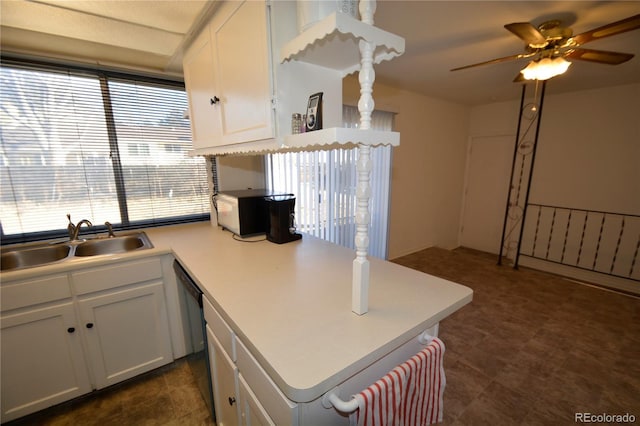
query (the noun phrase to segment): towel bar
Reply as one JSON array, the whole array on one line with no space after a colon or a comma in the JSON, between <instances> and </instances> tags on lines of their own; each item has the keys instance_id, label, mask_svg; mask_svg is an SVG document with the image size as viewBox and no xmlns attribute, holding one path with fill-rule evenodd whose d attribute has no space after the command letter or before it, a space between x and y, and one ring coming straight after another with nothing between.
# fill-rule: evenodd
<instances>
[{"instance_id":1,"label":"towel bar","mask_svg":"<svg viewBox=\"0 0 640 426\"><path fill-rule=\"evenodd\" d=\"M322 406L327 409L334 407L339 411L345 413L350 413L358 409L358 403L356 399L352 398L348 401L344 401L338 396L340 392L339 387L335 387L323 395L322 400ZM434 327L420 334L416 339L422 344L429 344L433 339L433 337L438 335L438 323ZM433 335L429 333L430 330L433 334Z\"/></svg>"},{"instance_id":2,"label":"towel bar","mask_svg":"<svg viewBox=\"0 0 640 426\"><path fill-rule=\"evenodd\" d=\"M420 334L417 339L422 344L426 345L430 344L433 339L434 336L437 337L439 333L439 323L436 324L436 325Z\"/></svg>"},{"instance_id":3,"label":"towel bar","mask_svg":"<svg viewBox=\"0 0 640 426\"><path fill-rule=\"evenodd\" d=\"M350 413L358 409L358 401L354 398L352 398L348 401L344 401L340 399L339 394L339 387L336 387L323 395L322 400L322 406L327 409L334 407L339 411L345 413Z\"/></svg>"}]
</instances>

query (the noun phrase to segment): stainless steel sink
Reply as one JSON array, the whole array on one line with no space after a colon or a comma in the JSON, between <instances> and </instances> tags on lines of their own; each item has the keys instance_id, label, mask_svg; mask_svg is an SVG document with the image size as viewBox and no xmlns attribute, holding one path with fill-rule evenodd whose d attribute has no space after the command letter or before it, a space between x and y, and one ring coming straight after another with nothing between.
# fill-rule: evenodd
<instances>
[{"instance_id":1,"label":"stainless steel sink","mask_svg":"<svg viewBox=\"0 0 640 426\"><path fill-rule=\"evenodd\" d=\"M121 236L92 239L83 242L76 246L74 255L82 257L109 254L125 253L143 248L153 248L145 233L140 233L133 235L125 235Z\"/></svg>"},{"instance_id":2,"label":"stainless steel sink","mask_svg":"<svg viewBox=\"0 0 640 426\"><path fill-rule=\"evenodd\" d=\"M6 251L1 254L1 270L8 270L25 268L43 265L59 261L68 258L73 246L66 244L56 244L54 245L48 244L45 246L34 246L29 248Z\"/></svg>"},{"instance_id":3,"label":"stainless steel sink","mask_svg":"<svg viewBox=\"0 0 640 426\"><path fill-rule=\"evenodd\" d=\"M87 240L53 244L51 243L31 244L20 247L3 250L1 256L1 271L8 271L46 265L56 262L71 261L75 258L125 253L138 250L154 248L144 231L133 234L128 234L110 237L99 237Z\"/></svg>"}]
</instances>

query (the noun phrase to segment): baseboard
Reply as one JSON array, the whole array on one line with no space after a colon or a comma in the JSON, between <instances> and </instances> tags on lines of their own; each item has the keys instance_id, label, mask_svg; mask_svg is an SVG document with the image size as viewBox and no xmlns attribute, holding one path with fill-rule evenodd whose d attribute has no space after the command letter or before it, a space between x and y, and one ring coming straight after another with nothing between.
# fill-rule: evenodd
<instances>
[{"instance_id":1,"label":"baseboard","mask_svg":"<svg viewBox=\"0 0 640 426\"><path fill-rule=\"evenodd\" d=\"M585 270L569 266L530 257L524 255L520 255L519 260L519 265L543 271L552 273L577 280L585 283L623 291L635 295L640 295L640 284L636 281L593 271Z\"/></svg>"}]
</instances>

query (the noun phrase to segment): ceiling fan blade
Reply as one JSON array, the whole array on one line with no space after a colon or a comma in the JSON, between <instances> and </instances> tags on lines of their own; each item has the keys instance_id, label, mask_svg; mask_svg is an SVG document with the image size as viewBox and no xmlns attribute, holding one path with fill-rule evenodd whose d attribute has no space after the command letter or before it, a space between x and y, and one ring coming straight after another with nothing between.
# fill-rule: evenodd
<instances>
[{"instance_id":1,"label":"ceiling fan blade","mask_svg":"<svg viewBox=\"0 0 640 426\"><path fill-rule=\"evenodd\" d=\"M545 36L536 28L531 24L527 22L521 22L515 23L508 24L504 26L505 28L523 40L529 45L540 48L546 46L548 43Z\"/></svg>"},{"instance_id":2,"label":"ceiling fan blade","mask_svg":"<svg viewBox=\"0 0 640 426\"><path fill-rule=\"evenodd\" d=\"M573 39L578 45L581 45L594 40L615 35L640 28L640 14L622 20L608 24L574 36Z\"/></svg>"},{"instance_id":3,"label":"ceiling fan blade","mask_svg":"<svg viewBox=\"0 0 640 426\"><path fill-rule=\"evenodd\" d=\"M449 71L455 71L469 68L497 63L526 58L530 57L534 55L534 53L529 53L525 54L521 54L513 55L482 62L464 66L452 69Z\"/></svg>"},{"instance_id":4,"label":"ceiling fan blade","mask_svg":"<svg viewBox=\"0 0 640 426\"><path fill-rule=\"evenodd\" d=\"M513 81L515 83L528 82L531 80L526 80L521 72L520 71L516 77L515 77Z\"/></svg>"},{"instance_id":5,"label":"ceiling fan blade","mask_svg":"<svg viewBox=\"0 0 640 426\"><path fill-rule=\"evenodd\" d=\"M617 65L625 62L634 57L634 55L625 53L588 49L578 48L564 55L567 57L574 59L582 60L613 65Z\"/></svg>"}]
</instances>

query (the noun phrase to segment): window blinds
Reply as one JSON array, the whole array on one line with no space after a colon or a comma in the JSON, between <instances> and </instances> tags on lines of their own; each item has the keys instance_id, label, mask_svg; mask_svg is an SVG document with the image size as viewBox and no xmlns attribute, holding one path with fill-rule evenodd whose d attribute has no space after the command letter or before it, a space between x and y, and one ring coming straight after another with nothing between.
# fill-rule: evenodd
<instances>
[{"instance_id":1,"label":"window blinds","mask_svg":"<svg viewBox=\"0 0 640 426\"><path fill-rule=\"evenodd\" d=\"M188 107L184 88L173 84L116 77L92 71L3 63L0 68L2 103L0 110L2 168L0 172L0 215L3 243L36 239L54 235L65 235L67 224L66 213L70 213L73 220L87 219L100 226L106 221L113 223L116 229L179 221L186 218L204 218L209 213L205 164L203 158L189 158L186 154L191 145L189 121L183 116Z\"/></svg>"},{"instance_id":2,"label":"window blinds","mask_svg":"<svg viewBox=\"0 0 640 426\"><path fill-rule=\"evenodd\" d=\"M355 248L355 230L356 190L357 176L356 165L358 152L357 148L319 151L271 154L267 156L267 180L269 189L295 194L296 198L295 216L297 228L301 231L350 248ZM371 154L372 164L370 210L371 217L369 255L386 259L387 252L388 208L390 189L391 158L392 150L390 146L372 147ZM380 130L393 130L393 113L374 111L372 118L372 128ZM359 127L359 113L356 107L343 106L343 119L345 127Z\"/></svg>"}]
</instances>

